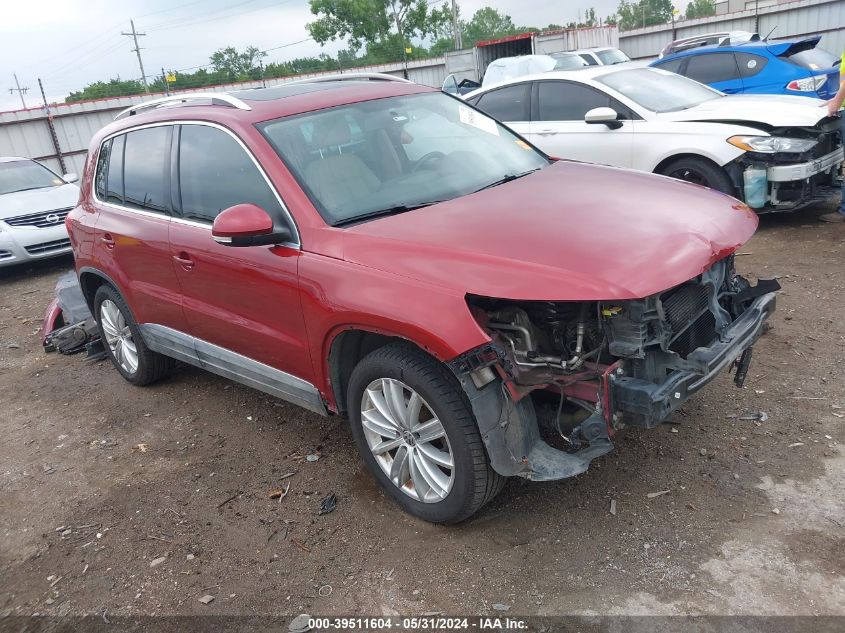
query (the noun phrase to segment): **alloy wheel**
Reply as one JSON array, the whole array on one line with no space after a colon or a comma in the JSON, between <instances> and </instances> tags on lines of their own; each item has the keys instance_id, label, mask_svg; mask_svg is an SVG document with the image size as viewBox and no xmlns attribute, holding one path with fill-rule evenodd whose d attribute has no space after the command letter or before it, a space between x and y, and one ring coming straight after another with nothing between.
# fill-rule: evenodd
<instances>
[{"instance_id":1,"label":"alloy wheel","mask_svg":"<svg viewBox=\"0 0 845 633\"><path fill-rule=\"evenodd\" d=\"M447 497L453 485L455 476L454 457L444 427L431 408L417 392L401 381L387 378L380 378L370 383L364 393L361 405L361 421L365 439L376 461L394 485L411 498L424 503L438 503Z\"/></svg>"},{"instance_id":2,"label":"alloy wheel","mask_svg":"<svg viewBox=\"0 0 845 633\"><path fill-rule=\"evenodd\" d=\"M138 354L136 345L132 337L131 331L119 307L111 299L105 299L100 306L100 316L103 332L108 346L117 364L128 374L134 374L138 368Z\"/></svg>"}]
</instances>

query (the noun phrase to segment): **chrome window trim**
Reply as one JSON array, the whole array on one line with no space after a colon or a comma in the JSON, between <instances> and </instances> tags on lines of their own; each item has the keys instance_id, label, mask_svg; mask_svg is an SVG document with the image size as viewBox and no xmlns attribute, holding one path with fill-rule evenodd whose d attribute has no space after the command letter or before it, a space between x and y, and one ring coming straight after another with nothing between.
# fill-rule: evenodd
<instances>
[{"instance_id":1,"label":"chrome window trim","mask_svg":"<svg viewBox=\"0 0 845 633\"><path fill-rule=\"evenodd\" d=\"M104 144L115 137L146 128L166 126L189 125L201 125L221 130L231 136L248 156L256 167L278 202L285 216L293 230L295 241L282 243L282 245L301 250L301 242L299 229L291 213L265 171L249 148L245 144L234 132L219 124L211 122L195 120L171 120L173 121L154 122L125 128L110 134L102 139L99 146L97 156L98 161ZM186 219L163 213L157 213L129 207L101 200L97 195L97 177L95 168L91 186L92 196L97 203L113 209L135 213L149 217L161 218L181 224L205 229L211 231L211 224Z\"/></svg>"}]
</instances>

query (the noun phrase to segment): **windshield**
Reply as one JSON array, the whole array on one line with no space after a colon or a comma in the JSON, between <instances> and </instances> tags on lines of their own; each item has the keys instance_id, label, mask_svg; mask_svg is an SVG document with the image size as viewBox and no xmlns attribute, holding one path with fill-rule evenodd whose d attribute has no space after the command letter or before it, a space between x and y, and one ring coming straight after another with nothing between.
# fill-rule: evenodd
<instances>
[{"instance_id":1,"label":"windshield","mask_svg":"<svg viewBox=\"0 0 845 633\"><path fill-rule=\"evenodd\" d=\"M629 57L619 49L608 49L606 50L601 50L594 52L596 54L604 65L611 65L630 61Z\"/></svg>"},{"instance_id":2,"label":"windshield","mask_svg":"<svg viewBox=\"0 0 845 633\"><path fill-rule=\"evenodd\" d=\"M564 53L562 54L552 54L551 57L555 60L555 64L553 70L571 70L585 67L590 65L580 55L573 53Z\"/></svg>"},{"instance_id":3,"label":"windshield","mask_svg":"<svg viewBox=\"0 0 845 633\"><path fill-rule=\"evenodd\" d=\"M440 92L373 100L270 121L257 126L297 179L328 224L340 225L383 214L401 212L466 195L498 182L509 180L548 165L548 158L492 119L457 100Z\"/></svg>"},{"instance_id":4,"label":"windshield","mask_svg":"<svg viewBox=\"0 0 845 633\"><path fill-rule=\"evenodd\" d=\"M722 93L688 78L667 71L654 68L637 68L617 71L596 78L597 81L611 88L650 111L660 113L685 110L710 100L723 97Z\"/></svg>"},{"instance_id":5,"label":"windshield","mask_svg":"<svg viewBox=\"0 0 845 633\"><path fill-rule=\"evenodd\" d=\"M19 161L5 162L0 163L0 195L28 190L59 186L65 183L55 174L45 167L31 160L23 160Z\"/></svg>"}]
</instances>

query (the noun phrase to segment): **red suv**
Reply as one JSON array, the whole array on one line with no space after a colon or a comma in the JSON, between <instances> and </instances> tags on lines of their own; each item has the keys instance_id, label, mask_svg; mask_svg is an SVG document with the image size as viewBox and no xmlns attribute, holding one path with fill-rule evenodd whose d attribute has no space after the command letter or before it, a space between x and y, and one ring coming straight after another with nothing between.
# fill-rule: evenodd
<instances>
[{"instance_id":1,"label":"red suv","mask_svg":"<svg viewBox=\"0 0 845 633\"><path fill-rule=\"evenodd\" d=\"M347 416L360 453L380 485L408 512L433 522L456 522L473 514L499 491L507 476L550 481L585 472L591 460L612 450L611 436L626 426L654 427L719 372L735 362L739 383L747 370L751 350L775 304L776 281L753 286L735 273L733 253L754 233L758 219L745 205L723 194L662 177L550 158L491 118L452 96L391 77L348 76L233 93L194 94L157 100L128 109L92 139L79 204L67 219L80 282L115 366L128 381L141 386L165 377L179 359L300 405L318 414Z\"/></svg>"}]
</instances>

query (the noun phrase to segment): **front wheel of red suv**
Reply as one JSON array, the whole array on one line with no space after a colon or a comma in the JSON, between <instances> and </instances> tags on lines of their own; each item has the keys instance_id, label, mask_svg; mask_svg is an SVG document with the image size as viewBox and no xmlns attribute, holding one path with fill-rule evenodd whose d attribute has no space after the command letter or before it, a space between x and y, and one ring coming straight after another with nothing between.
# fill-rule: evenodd
<instances>
[{"instance_id":1,"label":"front wheel of red suv","mask_svg":"<svg viewBox=\"0 0 845 633\"><path fill-rule=\"evenodd\" d=\"M136 385L143 386L161 379L169 374L174 364L173 359L149 350L144 341L134 317L118 291L109 285L103 285L95 292L94 311L99 327L104 348L116 368L126 380Z\"/></svg>"},{"instance_id":2,"label":"front wheel of red suv","mask_svg":"<svg viewBox=\"0 0 845 633\"><path fill-rule=\"evenodd\" d=\"M353 371L348 390L348 404L352 432L361 455L379 484L401 507L414 516L436 523L456 523L474 514L501 490L505 479L493 471L474 418L456 380L444 366L411 345L400 343L379 348L364 358Z\"/></svg>"}]
</instances>

